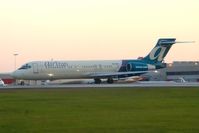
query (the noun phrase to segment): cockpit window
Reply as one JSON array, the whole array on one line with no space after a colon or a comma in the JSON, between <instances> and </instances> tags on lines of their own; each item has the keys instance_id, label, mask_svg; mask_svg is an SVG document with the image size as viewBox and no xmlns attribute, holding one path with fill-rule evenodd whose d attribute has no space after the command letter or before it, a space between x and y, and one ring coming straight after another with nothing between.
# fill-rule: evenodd
<instances>
[{"instance_id":1,"label":"cockpit window","mask_svg":"<svg viewBox=\"0 0 199 133\"><path fill-rule=\"evenodd\" d=\"M24 65L17 70L28 69L32 67L28 64L26 64Z\"/></svg>"}]
</instances>

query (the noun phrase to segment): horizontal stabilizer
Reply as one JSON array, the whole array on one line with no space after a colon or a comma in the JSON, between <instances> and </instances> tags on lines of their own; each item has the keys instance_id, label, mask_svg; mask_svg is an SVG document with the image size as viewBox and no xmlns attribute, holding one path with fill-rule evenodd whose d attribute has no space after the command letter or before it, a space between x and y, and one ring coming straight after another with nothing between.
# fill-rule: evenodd
<instances>
[{"instance_id":1,"label":"horizontal stabilizer","mask_svg":"<svg viewBox=\"0 0 199 133\"><path fill-rule=\"evenodd\" d=\"M174 43L195 43L195 41L177 41Z\"/></svg>"},{"instance_id":2,"label":"horizontal stabilizer","mask_svg":"<svg viewBox=\"0 0 199 133\"><path fill-rule=\"evenodd\" d=\"M160 44L160 46L165 46L170 44L183 43L195 43L195 41L162 41L158 44Z\"/></svg>"}]
</instances>

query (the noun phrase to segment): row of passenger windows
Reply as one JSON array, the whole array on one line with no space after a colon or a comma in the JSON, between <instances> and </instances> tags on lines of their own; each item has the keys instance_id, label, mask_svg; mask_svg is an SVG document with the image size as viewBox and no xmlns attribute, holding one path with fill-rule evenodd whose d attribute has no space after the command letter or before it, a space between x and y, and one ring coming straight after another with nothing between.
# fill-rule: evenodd
<instances>
[{"instance_id":1,"label":"row of passenger windows","mask_svg":"<svg viewBox=\"0 0 199 133\"><path fill-rule=\"evenodd\" d=\"M104 68L113 68L113 66L111 65L105 65L98 67L100 66L94 65L92 66L73 66L69 67L72 69L73 68L82 68L91 69ZM19 70L26 69L28 69L32 67L28 64L27 64L23 65L23 66L19 68Z\"/></svg>"},{"instance_id":2,"label":"row of passenger windows","mask_svg":"<svg viewBox=\"0 0 199 133\"><path fill-rule=\"evenodd\" d=\"M82 66L78 67L77 65L77 68L85 68L89 69L94 68L113 68L113 66L111 65L102 65L100 66L94 65L92 66Z\"/></svg>"}]
</instances>

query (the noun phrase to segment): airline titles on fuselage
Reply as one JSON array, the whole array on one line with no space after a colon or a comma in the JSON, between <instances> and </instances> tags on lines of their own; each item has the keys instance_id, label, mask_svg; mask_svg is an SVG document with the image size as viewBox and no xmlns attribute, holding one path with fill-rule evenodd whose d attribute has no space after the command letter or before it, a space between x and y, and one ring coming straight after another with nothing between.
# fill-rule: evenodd
<instances>
[{"instance_id":1,"label":"airline titles on fuselage","mask_svg":"<svg viewBox=\"0 0 199 133\"><path fill-rule=\"evenodd\" d=\"M69 68L69 67L68 63L64 62L50 61L46 61L48 62L44 62L44 65L46 69L56 68L60 68L64 69Z\"/></svg>"}]
</instances>

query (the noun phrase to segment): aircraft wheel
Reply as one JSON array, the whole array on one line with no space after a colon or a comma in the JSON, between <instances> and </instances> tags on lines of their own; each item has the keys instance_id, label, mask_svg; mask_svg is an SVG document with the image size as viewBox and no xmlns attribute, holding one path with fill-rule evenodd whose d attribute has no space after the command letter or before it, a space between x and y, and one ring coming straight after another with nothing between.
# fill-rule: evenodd
<instances>
[{"instance_id":1,"label":"aircraft wheel","mask_svg":"<svg viewBox=\"0 0 199 133\"><path fill-rule=\"evenodd\" d=\"M100 84L101 83L101 79L97 78L93 80L95 81L95 84Z\"/></svg>"},{"instance_id":2,"label":"aircraft wheel","mask_svg":"<svg viewBox=\"0 0 199 133\"><path fill-rule=\"evenodd\" d=\"M107 81L107 83L112 84L114 82L113 79L114 78L108 78Z\"/></svg>"},{"instance_id":3,"label":"aircraft wheel","mask_svg":"<svg viewBox=\"0 0 199 133\"><path fill-rule=\"evenodd\" d=\"M20 84L22 86L26 85L25 84L24 81L21 81Z\"/></svg>"}]
</instances>

